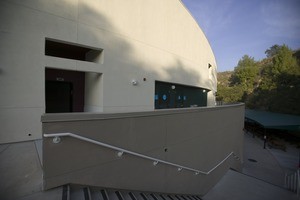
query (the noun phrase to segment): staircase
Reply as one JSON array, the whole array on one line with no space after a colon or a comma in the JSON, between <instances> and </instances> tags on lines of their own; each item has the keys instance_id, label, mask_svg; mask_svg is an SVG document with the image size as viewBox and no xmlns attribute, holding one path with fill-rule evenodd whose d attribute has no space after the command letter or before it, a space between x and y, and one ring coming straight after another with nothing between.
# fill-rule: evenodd
<instances>
[{"instance_id":1,"label":"staircase","mask_svg":"<svg viewBox=\"0 0 300 200\"><path fill-rule=\"evenodd\" d=\"M165 194L148 192L130 191L119 190L98 188L85 186L73 185L64 185L63 188L62 196L62 200L202 200L199 196L195 195L189 195L169 194Z\"/></svg>"}]
</instances>

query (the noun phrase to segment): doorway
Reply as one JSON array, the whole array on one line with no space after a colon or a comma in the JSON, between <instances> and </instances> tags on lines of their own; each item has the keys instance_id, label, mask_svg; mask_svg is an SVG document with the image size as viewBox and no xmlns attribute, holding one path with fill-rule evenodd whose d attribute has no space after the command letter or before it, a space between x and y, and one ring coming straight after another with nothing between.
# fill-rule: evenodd
<instances>
[{"instance_id":1,"label":"doorway","mask_svg":"<svg viewBox=\"0 0 300 200\"><path fill-rule=\"evenodd\" d=\"M73 98L73 85L71 82L53 81L46 81L46 113L56 113L73 112L73 104L72 106Z\"/></svg>"},{"instance_id":2,"label":"doorway","mask_svg":"<svg viewBox=\"0 0 300 200\"><path fill-rule=\"evenodd\" d=\"M85 85L85 72L66 70L46 68L45 71L45 100L46 110L45 108L46 113L52 113L73 112L84 112Z\"/></svg>"}]
</instances>

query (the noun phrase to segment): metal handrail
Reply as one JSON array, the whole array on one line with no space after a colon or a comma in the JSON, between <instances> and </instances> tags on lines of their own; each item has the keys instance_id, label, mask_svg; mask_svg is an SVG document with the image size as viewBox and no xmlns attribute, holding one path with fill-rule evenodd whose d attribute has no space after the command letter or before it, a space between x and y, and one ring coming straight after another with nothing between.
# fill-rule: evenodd
<instances>
[{"instance_id":1,"label":"metal handrail","mask_svg":"<svg viewBox=\"0 0 300 200\"><path fill-rule=\"evenodd\" d=\"M229 153L225 158L214 167L210 170L206 172L188 167L177 164L170 162L162 160L131 151L121 148L107 144L101 142L85 137L76 134L70 133L54 133L50 134L44 134L44 137L48 138L53 137L53 143L58 143L61 141L60 137L71 137L88 142L98 145L108 148L118 151L118 156L121 157L124 153L132 155L153 161L153 165L158 165L156 164L161 163L177 167L178 171L180 171L184 169L190 171L194 172L196 175L201 174L208 175L223 163L232 155L233 155L235 159L239 160L239 157L234 154L234 152Z\"/></svg>"}]
</instances>

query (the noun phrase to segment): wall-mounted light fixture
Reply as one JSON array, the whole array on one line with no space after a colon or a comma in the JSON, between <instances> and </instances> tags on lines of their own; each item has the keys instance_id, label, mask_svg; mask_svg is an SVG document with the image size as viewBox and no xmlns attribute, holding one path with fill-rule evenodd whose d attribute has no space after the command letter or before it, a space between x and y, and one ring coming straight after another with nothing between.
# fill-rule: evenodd
<instances>
[{"instance_id":1,"label":"wall-mounted light fixture","mask_svg":"<svg viewBox=\"0 0 300 200\"><path fill-rule=\"evenodd\" d=\"M125 152L120 151L118 153L117 151L117 156L120 157L122 157L124 153Z\"/></svg>"},{"instance_id":2,"label":"wall-mounted light fixture","mask_svg":"<svg viewBox=\"0 0 300 200\"><path fill-rule=\"evenodd\" d=\"M134 86L138 85L138 81L134 79L131 81L132 85L136 85Z\"/></svg>"},{"instance_id":3,"label":"wall-mounted light fixture","mask_svg":"<svg viewBox=\"0 0 300 200\"><path fill-rule=\"evenodd\" d=\"M172 85L171 88L173 90L177 87L174 85Z\"/></svg>"},{"instance_id":4,"label":"wall-mounted light fixture","mask_svg":"<svg viewBox=\"0 0 300 200\"><path fill-rule=\"evenodd\" d=\"M211 68L212 66L209 62L208 64L208 68Z\"/></svg>"}]
</instances>

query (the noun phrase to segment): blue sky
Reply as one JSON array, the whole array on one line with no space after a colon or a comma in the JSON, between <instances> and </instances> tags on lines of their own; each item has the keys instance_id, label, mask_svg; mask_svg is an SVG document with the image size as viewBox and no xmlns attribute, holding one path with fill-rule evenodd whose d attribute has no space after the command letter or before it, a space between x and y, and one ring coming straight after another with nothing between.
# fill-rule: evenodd
<instances>
[{"instance_id":1,"label":"blue sky","mask_svg":"<svg viewBox=\"0 0 300 200\"><path fill-rule=\"evenodd\" d=\"M224 71L233 70L243 55L248 55L258 60L265 58L265 50L276 44L280 45L284 44L288 45L291 49L300 49L300 0L181 0L185 5L198 23L208 39L214 52L218 67L218 71Z\"/></svg>"}]
</instances>

